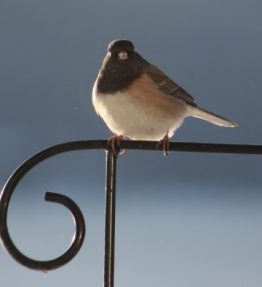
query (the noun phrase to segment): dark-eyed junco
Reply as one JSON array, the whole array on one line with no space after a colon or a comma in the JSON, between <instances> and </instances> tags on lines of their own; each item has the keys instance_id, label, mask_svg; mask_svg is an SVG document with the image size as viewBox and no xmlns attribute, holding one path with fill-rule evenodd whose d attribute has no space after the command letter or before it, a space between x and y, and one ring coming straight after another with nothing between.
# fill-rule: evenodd
<instances>
[{"instance_id":1,"label":"dark-eyed junco","mask_svg":"<svg viewBox=\"0 0 262 287\"><path fill-rule=\"evenodd\" d=\"M163 144L165 153L168 148L168 140L180 126L185 118L190 116L202 119L216 125L224 127L237 127L236 123L230 120L198 107L191 95L167 76L158 68L147 61L139 54L135 51L133 43L127 40L115 40L110 43L105 57L93 87L92 98L93 104L97 113L101 116L111 131L116 135L110 139L112 143L120 141L124 136L134 140L156 140Z\"/></svg>"}]
</instances>

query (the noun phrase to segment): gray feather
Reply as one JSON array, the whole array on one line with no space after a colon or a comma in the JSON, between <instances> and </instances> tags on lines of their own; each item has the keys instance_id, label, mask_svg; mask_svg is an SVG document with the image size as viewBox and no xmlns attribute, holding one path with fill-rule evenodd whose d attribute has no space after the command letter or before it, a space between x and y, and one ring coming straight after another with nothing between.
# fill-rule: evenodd
<instances>
[{"instance_id":1,"label":"gray feather","mask_svg":"<svg viewBox=\"0 0 262 287\"><path fill-rule=\"evenodd\" d=\"M196 117L219 126L226 127L237 127L238 125L237 123L233 121L206 110L198 107L192 107L191 111L190 116Z\"/></svg>"},{"instance_id":2,"label":"gray feather","mask_svg":"<svg viewBox=\"0 0 262 287\"><path fill-rule=\"evenodd\" d=\"M179 99L184 101L189 104L193 106L196 106L196 104L193 97L184 89L177 84L159 69L155 66L151 65L147 67L146 72L155 83L161 91L168 95L173 96Z\"/></svg>"}]
</instances>

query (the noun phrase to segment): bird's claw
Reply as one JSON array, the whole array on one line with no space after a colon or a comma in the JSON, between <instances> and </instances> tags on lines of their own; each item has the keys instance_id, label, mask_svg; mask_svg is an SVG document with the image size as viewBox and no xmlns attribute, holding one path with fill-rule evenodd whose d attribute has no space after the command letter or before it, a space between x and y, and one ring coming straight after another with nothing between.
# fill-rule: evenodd
<instances>
[{"instance_id":1,"label":"bird's claw","mask_svg":"<svg viewBox=\"0 0 262 287\"><path fill-rule=\"evenodd\" d=\"M169 137L167 133L163 138L163 139L160 140L156 147L158 150L160 146L162 146L164 157L166 157L167 158L169 150Z\"/></svg>"},{"instance_id":2,"label":"bird's claw","mask_svg":"<svg viewBox=\"0 0 262 287\"><path fill-rule=\"evenodd\" d=\"M126 151L122 149L121 150L121 146L120 143L122 139L123 141L123 136L121 135L116 135L114 136L113 136L109 138L107 143L108 147L115 155L120 154L122 154Z\"/></svg>"}]
</instances>

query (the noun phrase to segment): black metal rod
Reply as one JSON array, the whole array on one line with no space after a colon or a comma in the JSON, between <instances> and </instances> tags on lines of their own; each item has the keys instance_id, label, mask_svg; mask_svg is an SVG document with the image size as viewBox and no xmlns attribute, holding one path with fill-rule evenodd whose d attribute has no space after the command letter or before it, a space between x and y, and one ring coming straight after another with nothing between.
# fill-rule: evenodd
<instances>
[{"instance_id":1,"label":"black metal rod","mask_svg":"<svg viewBox=\"0 0 262 287\"><path fill-rule=\"evenodd\" d=\"M54 259L44 261L42 260L36 260L29 257L25 255L16 247L11 238L8 230L7 223L7 210L8 204L5 208L1 209L1 238L4 245L6 249L13 258L21 264L29 268L46 272L50 270L58 268L67 263L74 258L80 249L84 240L85 234L85 225L84 218L81 211L77 205L71 199L66 196L60 194L48 192L45 195L45 200L51 202L59 203L66 207L71 213L75 223L75 233L72 242L67 250L60 256Z\"/></svg>"},{"instance_id":2,"label":"black metal rod","mask_svg":"<svg viewBox=\"0 0 262 287\"><path fill-rule=\"evenodd\" d=\"M104 287L114 287L114 271L115 249L115 212L116 190L116 174L117 154L115 154L110 150L107 151L106 162L106 195L105 218L105 246L104 269Z\"/></svg>"},{"instance_id":3,"label":"black metal rod","mask_svg":"<svg viewBox=\"0 0 262 287\"><path fill-rule=\"evenodd\" d=\"M262 145L251 145L229 144L206 143L182 142L169 142L169 151L188 152L216 153L221 153L242 154L262 154ZM158 142L150 141L122 141L120 146L124 149L137 150L156 150L156 145L157 147ZM161 152L161 145L160 150Z\"/></svg>"},{"instance_id":4,"label":"black metal rod","mask_svg":"<svg viewBox=\"0 0 262 287\"><path fill-rule=\"evenodd\" d=\"M56 259L45 261L36 261L26 256L19 251L14 244L8 232L7 222L8 208L12 194L20 180L35 166L41 162L49 158L59 154L72 151L96 149L108 149L108 142L105 140L85 140L79 141L68 142L56 145L43 150L34 155L19 166L10 177L3 188L0 197L0 234L2 242L9 254L13 257L20 263L30 268L41 270L49 270L60 267L65 264L74 257L80 248L84 239L85 230L84 227L84 220L80 210L69 198L66 198L61 195L48 193L46 196L46 200L60 203L66 206L72 212L76 225L76 230L73 242L68 250L62 255ZM105 247L106 251L105 258L105 287L113 287L114 281L114 252L115 218L115 190L116 158L118 157L108 150L107 159L107 168L106 207L106 238ZM217 153L242 154L250 154L262 155L262 145L217 144L202 143L170 142L169 151L188 152ZM158 142L148 141L127 141L125 140L121 142L121 148L128 150L156 150Z\"/></svg>"}]
</instances>

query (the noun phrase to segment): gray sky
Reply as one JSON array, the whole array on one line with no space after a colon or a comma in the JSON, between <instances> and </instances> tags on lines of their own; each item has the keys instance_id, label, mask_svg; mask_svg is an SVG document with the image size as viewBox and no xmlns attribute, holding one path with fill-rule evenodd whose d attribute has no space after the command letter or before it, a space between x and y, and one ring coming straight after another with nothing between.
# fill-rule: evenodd
<instances>
[{"instance_id":1,"label":"gray sky","mask_svg":"<svg viewBox=\"0 0 262 287\"><path fill-rule=\"evenodd\" d=\"M262 63L262 2L258 0L206 0L120 1L2 0L0 4L0 86L1 102L0 109L1 157L0 181L2 185L14 169L29 156L46 147L67 141L82 139L107 139L111 134L100 118L96 116L91 104L91 89L109 42L117 37L133 40L137 50L147 59L158 66L192 94L199 106L233 119L240 124L237 129L223 129L195 119L188 119L175 135L173 140L180 141L249 144L260 144L262 140L261 127L261 98L260 94ZM118 213L117 286L157 286L161 284L181 286L261 286L262 230L260 226L262 221L261 172L261 160L254 156L185 154L174 153L166 161L160 152L132 152L125 153L119 160L118 201ZM35 207L39 213L39 220L46 221L45 212L55 217L62 228L57 240L57 249L50 242L39 256L51 257L62 252L61 244L65 244L73 229L64 213L56 208L51 212L42 201L43 192L50 190L70 195L85 210L89 237L79 256L67 266L46 276L19 266L0 249L1 279L11 287L26 278L26 286L51 286L63 284L70 287L70 276L78 276L81 283L90 280L90 286L101 286L103 251L103 209L104 153L100 151L63 155L41 165L25 179L19 190L25 190L22 196L17 190L12 210L13 230L22 249L35 256L43 244L35 246L34 253L24 230L33 226L38 227L37 222L29 219ZM52 241L57 227L53 226L44 229L43 242ZM7 278L15 270L18 277ZM34 235L37 241L41 230ZM160 262L151 263L158 257ZM62 276L68 276L68 280L63 280Z\"/></svg>"}]
</instances>

